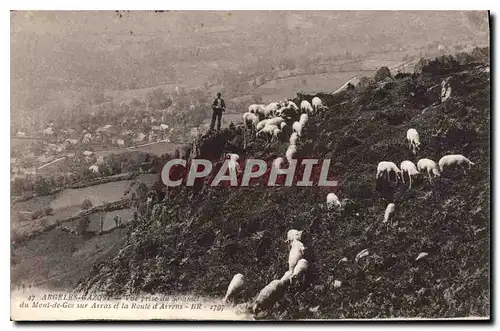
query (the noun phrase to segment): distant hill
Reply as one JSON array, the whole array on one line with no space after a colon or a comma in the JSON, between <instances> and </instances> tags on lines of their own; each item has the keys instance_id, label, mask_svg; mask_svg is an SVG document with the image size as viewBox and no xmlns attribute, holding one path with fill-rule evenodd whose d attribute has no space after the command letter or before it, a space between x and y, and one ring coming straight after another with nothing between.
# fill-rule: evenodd
<instances>
[{"instance_id":1,"label":"distant hill","mask_svg":"<svg viewBox=\"0 0 500 331\"><path fill-rule=\"evenodd\" d=\"M40 122L54 114L68 112L87 90L125 91L168 85L199 87L211 82L211 77L222 70L232 72L242 69L276 65L284 58L307 63L314 57L351 54L385 53L401 49L410 55L422 52L427 45L434 42L445 46L489 44L487 12L430 11L420 12L358 12L354 11L336 12L265 11L257 12L125 12L118 14L114 11L84 12L48 12L14 11L11 15L11 116L14 123L26 121Z\"/></svg>"}]
</instances>

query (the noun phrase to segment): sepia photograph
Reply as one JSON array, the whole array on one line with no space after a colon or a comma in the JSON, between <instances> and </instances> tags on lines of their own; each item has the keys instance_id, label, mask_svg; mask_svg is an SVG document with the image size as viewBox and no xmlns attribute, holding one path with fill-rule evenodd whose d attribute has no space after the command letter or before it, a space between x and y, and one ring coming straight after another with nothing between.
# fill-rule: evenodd
<instances>
[{"instance_id":1,"label":"sepia photograph","mask_svg":"<svg viewBox=\"0 0 500 331\"><path fill-rule=\"evenodd\" d=\"M492 19L490 11L418 10L10 10L10 319L14 321L149 320L230 321L491 320L491 195L492 177L491 38Z\"/></svg>"}]
</instances>

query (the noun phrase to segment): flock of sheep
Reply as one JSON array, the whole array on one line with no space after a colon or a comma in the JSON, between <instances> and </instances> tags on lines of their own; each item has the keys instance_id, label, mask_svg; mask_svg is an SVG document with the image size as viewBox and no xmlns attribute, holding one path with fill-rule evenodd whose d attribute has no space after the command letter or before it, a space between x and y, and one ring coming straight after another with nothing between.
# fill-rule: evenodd
<instances>
[{"instance_id":1,"label":"flock of sheep","mask_svg":"<svg viewBox=\"0 0 500 331\"><path fill-rule=\"evenodd\" d=\"M386 161L380 161L377 167L376 179L382 178L386 173L389 182L391 173L394 173L395 181L397 183L399 177L404 184L404 175L407 174L409 181L409 187L411 190L412 176L422 175L426 172L429 180L432 184L432 178L439 177L446 168L460 167L466 174L475 163L471 161L466 157L460 154L450 154L442 157L437 164L431 159L425 158L419 159L416 166L412 161L408 160L401 161L400 170L394 162ZM415 129L411 128L407 131L407 137L406 137L409 147L415 156L417 150L420 149L420 138L418 133ZM383 223L387 223L394 213L395 207L395 203L389 203L385 212Z\"/></svg>"},{"instance_id":2,"label":"flock of sheep","mask_svg":"<svg viewBox=\"0 0 500 331\"><path fill-rule=\"evenodd\" d=\"M260 291L255 300L252 309L253 313L256 314L264 310L271 308L284 294L286 287L292 283L294 279L298 279L301 282L303 282L305 274L308 268L308 262L303 256L306 248L301 241L303 231L292 229L287 232L287 241L290 245L290 249L288 261L288 266L289 268L280 279L273 280ZM232 278L223 301L225 303L234 298L237 294L241 292L245 284L245 280L243 275L239 273Z\"/></svg>"},{"instance_id":3,"label":"flock of sheep","mask_svg":"<svg viewBox=\"0 0 500 331\"><path fill-rule=\"evenodd\" d=\"M428 158L423 158L418 161L416 166L412 161L408 160L402 161L399 169L394 162L382 161L378 163L376 178L382 178L386 173L389 181L391 173L394 173L395 177L395 182L397 182L399 176L404 184L404 176L405 172L408 176L409 180L409 188L411 188L411 178L426 171L430 182L432 182L432 177L439 177L446 168L459 167L463 168L464 174L476 164L461 154L451 154L443 156L439 161L438 165L432 160ZM420 140L418 132L415 129L411 128L407 131L407 140L410 148L415 155L420 146Z\"/></svg>"},{"instance_id":4,"label":"flock of sheep","mask_svg":"<svg viewBox=\"0 0 500 331\"><path fill-rule=\"evenodd\" d=\"M312 101L312 105L306 100L301 101L300 109L290 99L283 102L273 102L266 106L254 104L249 106L249 111L243 114L244 125L255 131L256 137L266 132L272 141L277 139L283 132L287 132L288 123L293 118L300 117L299 121L293 122L288 148L285 155L289 164L297 150L296 143L308 121L308 116L322 109L327 109L319 98L315 97ZM302 257L306 249L301 241L302 232L291 228L287 235L287 240L290 244L290 249L288 261L289 268L280 279L273 280L261 290L255 299L252 309L255 315L260 311L271 308L283 295L287 286L291 284L294 278L298 278L302 280L308 268L308 261ZM461 154L444 155L437 164L429 158L423 158L418 161L416 166L411 160L402 161L399 169L394 162L382 161L378 163L376 175L377 181L387 175L387 180L391 183L391 173L394 173L396 184L399 177L404 184L404 174L408 176L410 190L412 178L426 172L431 183L433 177L439 177L445 168L460 167L465 171L476 164ZM223 301L226 303L237 295L244 288L245 282L244 276L239 273L232 278ZM407 132L407 140L409 148L415 156L420 147L420 138L418 132L411 127ZM342 204L335 193L328 193L326 199L326 205L329 210L342 209ZM386 208L384 216L383 223L386 224L394 217L395 203L389 203ZM283 157L277 157L273 163L273 167L280 168L284 161ZM240 157L236 154L230 154L233 167L239 168L237 161ZM355 261L369 253L365 250L358 254Z\"/></svg>"},{"instance_id":5,"label":"flock of sheep","mask_svg":"<svg viewBox=\"0 0 500 331\"><path fill-rule=\"evenodd\" d=\"M249 127L255 132L256 138L266 133L270 141L276 141L284 134L290 133L289 124L293 124L289 140L290 144L285 154L286 159L290 163L297 150L296 143L308 121L310 115L322 110L328 109L319 97L312 98L312 105L306 100L301 100L300 108L291 100L272 102L266 106L262 104L254 104L250 105L247 112L243 114L243 120L245 128ZM283 163L284 159L280 157L275 160L274 165L278 167ZM292 119L299 117L299 120L291 123Z\"/></svg>"}]
</instances>

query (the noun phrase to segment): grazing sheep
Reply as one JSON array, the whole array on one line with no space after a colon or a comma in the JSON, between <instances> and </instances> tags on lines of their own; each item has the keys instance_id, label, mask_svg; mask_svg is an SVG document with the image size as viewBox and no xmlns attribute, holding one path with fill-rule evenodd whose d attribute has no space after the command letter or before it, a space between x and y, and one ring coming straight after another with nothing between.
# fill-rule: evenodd
<instances>
[{"instance_id":1,"label":"grazing sheep","mask_svg":"<svg viewBox=\"0 0 500 331\"><path fill-rule=\"evenodd\" d=\"M284 273L284 274L280 280L285 284L289 283L291 281L291 277L293 273L292 271L288 270Z\"/></svg>"},{"instance_id":2,"label":"grazing sheep","mask_svg":"<svg viewBox=\"0 0 500 331\"><path fill-rule=\"evenodd\" d=\"M294 240L298 240L300 241L302 236L303 230L299 231L299 230L292 229L288 231L287 236L287 242L293 242Z\"/></svg>"},{"instance_id":3,"label":"grazing sheep","mask_svg":"<svg viewBox=\"0 0 500 331\"><path fill-rule=\"evenodd\" d=\"M407 139L409 146L410 149L412 150L413 154L416 154L416 150L419 149L420 144L419 135L417 131L415 129L411 128L407 131Z\"/></svg>"},{"instance_id":4,"label":"grazing sheep","mask_svg":"<svg viewBox=\"0 0 500 331\"><path fill-rule=\"evenodd\" d=\"M273 280L267 285L262 289L256 298L252 309L254 314L256 314L259 312L270 308L283 296L285 287L285 283L280 280Z\"/></svg>"},{"instance_id":5,"label":"grazing sheep","mask_svg":"<svg viewBox=\"0 0 500 331\"><path fill-rule=\"evenodd\" d=\"M302 258L298 261L293 270L293 272L291 276L290 275L290 279L292 282L294 278L298 278L299 277L303 278L307 270L308 266L308 261Z\"/></svg>"},{"instance_id":6,"label":"grazing sheep","mask_svg":"<svg viewBox=\"0 0 500 331\"><path fill-rule=\"evenodd\" d=\"M306 100L302 100L300 106L301 111L308 113L313 113L313 108L311 104Z\"/></svg>"},{"instance_id":7,"label":"grazing sheep","mask_svg":"<svg viewBox=\"0 0 500 331\"><path fill-rule=\"evenodd\" d=\"M289 254L288 263L289 267L289 271L293 271L297 263L302 257L305 250L303 243L298 240L293 240L291 244L291 248Z\"/></svg>"},{"instance_id":8,"label":"grazing sheep","mask_svg":"<svg viewBox=\"0 0 500 331\"><path fill-rule=\"evenodd\" d=\"M285 121L286 120L281 117L274 117L270 119L269 119L266 125L272 125L281 126L281 123L284 123Z\"/></svg>"},{"instance_id":9,"label":"grazing sheep","mask_svg":"<svg viewBox=\"0 0 500 331\"><path fill-rule=\"evenodd\" d=\"M404 160L406 161L402 161L400 166L401 172L402 170L401 178L404 184L404 174L407 173L409 178L409 187L411 190L411 184L412 182L411 177L420 174L417 169L414 163L408 160Z\"/></svg>"},{"instance_id":10,"label":"grazing sheep","mask_svg":"<svg viewBox=\"0 0 500 331\"><path fill-rule=\"evenodd\" d=\"M289 146L285 154L286 158L289 164L292 160L297 151L297 146L295 145L289 145Z\"/></svg>"},{"instance_id":11,"label":"grazing sheep","mask_svg":"<svg viewBox=\"0 0 500 331\"><path fill-rule=\"evenodd\" d=\"M264 128L257 132L256 136L258 137L261 133L268 133L271 137L271 141L275 140L281 132L277 125L272 125L274 124L269 125L269 124L264 127Z\"/></svg>"},{"instance_id":12,"label":"grazing sheep","mask_svg":"<svg viewBox=\"0 0 500 331\"><path fill-rule=\"evenodd\" d=\"M236 295L242 290L245 283L244 281L244 277L241 273L237 273L239 274L234 275L229 285L225 296L223 300L223 303L228 303L229 299L233 298Z\"/></svg>"},{"instance_id":13,"label":"grazing sheep","mask_svg":"<svg viewBox=\"0 0 500 331\"><path fill-rule=\"evenodd\" d=\"M288 107L296 111L299 110L299 109L296 104L292 101L291 100L287 100L286 102L285 100L285 107Z\"/></svg>"},{"instance_id":14,"label":"grazing sheep","mask_svg":"<svg viewBox=\"0 0 500 331\"><path fill-rule=\"evenodd\" d=\"M328 209L337 208L341 208L341 203L339 199L335 193L328 193L327 196L326 200L327 200L326 204Z\"/></svg>"},{"instance_id":15,"label":"grazing sheep","mask_svg":"<svg viewBox=\"0 0 500 331\"><path fill-rule=\"evenodd\" d=\"M442 157L439 161L439 168L442 173L445 167L459 166L462 167L465 175L467 173L466 169L470 170L473 165L475 165L475 163L471 161L467 158L464 156L460 154L455 154L451 155L447 155Z\"/></svg>"},{"instance_id":16,"label":"grazing sheep","mask_svg":"<svg viewBox=\"0 0 500 331\"><path fill-rule=\"evenodd\" d=\"M394 217L395 205L394 203L389 203L387 206L385 211L383 223L385 224L386 223L390 220L391 220L391 223Z\"/></svg>"},{"instance_id":17,"label":"grazing sheep","mask_svg":"<svg viewBox=\"0 0 500 331\"><path fill-rule=\"evenodd\" d=\"M396 184L398 180L398 176L400 176L401 172L398 168L393 162L385 161L381 161L378 165L377 170L376 179L383 177L384 173L387 173L388 179L390 182L390 173L393 172L395 173L395 177L396 181L395 180Z\"/></svg>"},{"instance_id":18,"label":"grazing sheep","mask_svg":"<svg viewBox=\"0 0 500 331\"><path fill-rule=\"evenodd\" d=\"M247 112L243 114L243 120L246 125L252 124L251 125L255 126L259 123L259 119L258 119L257 115L254 114L249 112Z\"/></svg>"},{"instance_id":19,"label":"grazing sheep","mask_svg":"<svg viewBox=\"0 0 500 331\"><path fill-rule=\"evenodd\" d=\"M324 109L322 101L319 97L314 97L312 100L312 106L316 112L320 109Z\"/></svg>"},{"instance_id":20,"label":"grazing sheep","mask_svg":"<svg viewBox=\"0 0 500 331\"><path fill-rule=\"evenodd\" d=\"M292 127L293 131L297 133L298 136L301 136L302 131L303 127L303 124L300 122L297 121L293 123Z\"/></svg>"},{"instance_id":21,"label":"grazing sheep","mask_svg":"<svg viewBox=\"0 0 500 331\"><path fill-rule=\"evenodd\" d=\"M263 129L266 125L270 119L265 119L257 123L256 128L257 131L259 131Z\"/></svg>"},{"instance_id":22,"label":"grazing sheep","mask_svg":"<svg viewBox=\"0 0 500 331\"><path fill-rule=\"evenodd\" d=\"M290 145L296 145L297 140L298 138L298 134L295 132L293 132L290 137Z\"/></svg>"},{"instance_id":23,"label":"grazing sheep","mask_svg":"<svg viewBox=\"0 0 500 331\"><path fill-rule=\"evenodd\" d=\"M258 114L260 112L264 112L265 106L266 105L260 104L253 104L248 107L248 112L255 114Z\"/></svg>"},{"instance_id":24,"label":"grazing sheep","mask_svg":"<svg viewBox=\"0 0 500 331\"><path fill-rule=\"evenodd\" d=\"M267 116L275 112L279 109L281 108L281 106L280 102L272 102L265 106L264 111L264 115Z\"/></svg>"},{"instance_id":25,"label":"grazing sheep","mask_svg":"<svg viewBox=\"0 0 500 331\"><path fill-rule=\"evenodd\" d=\"M432 177L439 177L440 173L437 165L433 160L426 158L422 159L420 159L417 163L417 168L419 172L423 172L425 170L427 173L429 177L429 181L432 182Z\"/></svg>"},{"instance_id":26,"label":"grazing sheep","mask_svg":"<svg viewBox=\"0 0 500 331\"><path fill-rule=\"evenodd\" d=\"M307 124L308 120L308 115L306 114L301 114L299 121L300 124L301 122L302 126L305 126Z\"/></svg>"}]
</instances>

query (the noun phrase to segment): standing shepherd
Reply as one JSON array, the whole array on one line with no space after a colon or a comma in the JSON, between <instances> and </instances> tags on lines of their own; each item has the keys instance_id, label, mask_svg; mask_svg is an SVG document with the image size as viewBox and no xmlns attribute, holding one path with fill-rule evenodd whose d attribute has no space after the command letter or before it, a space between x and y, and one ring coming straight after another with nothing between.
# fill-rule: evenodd
<instances>
[{"instance_id":1,"label":"standing shepherd","mask_svg":"<svg viewBox=\"0 0 500 331\"><path fill-rule=\"evenodd\" d=\"M224 112L226 108L225 103L225 102L221 97L221 92L217 93L217 97L214 101L212 105L212 109L213 111L211 124L210 129L213 130L215 125L216 119L217 121L217 130L220 130L221 126L222 112Z\"/></svg>"}]
</instances>

